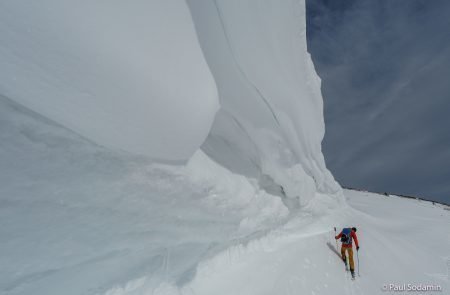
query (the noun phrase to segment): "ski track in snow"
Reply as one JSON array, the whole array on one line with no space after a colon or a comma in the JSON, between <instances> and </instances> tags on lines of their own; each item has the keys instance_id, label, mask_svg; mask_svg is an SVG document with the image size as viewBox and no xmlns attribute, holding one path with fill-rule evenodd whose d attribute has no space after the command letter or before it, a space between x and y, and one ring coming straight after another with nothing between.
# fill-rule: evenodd
<instances>
[{"instance_id":1,"label":"ski track in snow","mask_svg":"<svg viewBox=\"0 0 450 295\"><path fill-rule=\"evenodd\" d=\"M279 199L259 190L244 177L233 174L215 164L201 153L196 154L190 163L182 167L152 164L147 159L102 148L45 118L4 97L0 96L0 221L0 237L0 294L75 294L103 294L114 286L126 284L139 278L150 278L152 289L164 281L186 284L194 275L198 262L238 242L257 237L286 219L288 211Z\"/></svg>"},{"instance_id":2,"label":"ski track in snow","mask_svg":"<svg viewBox=\"0 0 450 295\"><path fill-rule=\"evenodd\" d=\"M428 202L345 190L348 207L336 207L333 197L318 194L306 208L288 216L279 198L259 190L245 178L228 172L200 153L184 169L153 165L143 159L124 154L114 153L97 146L42 117L0 96L0 162L8 168L0 171L0 234L2 238L0 245L0 294L16 295L29 294L105 294L109 295L166 294L200 295L205 294L268 294L380 294L384 283L439 283L444 291L449 289L450 210L446 207ZM361 276L352 282L336 252L333 227L354 226L359 228Z\"/></svg>"},{"instance_id":3,"label":"ski track in snow","mask_svg":"<svg viewBox=\"0 0 450 295\"><path fill-rule=\"evenodd\" d=\"M444 275L446 268L446 260L441 257L448 257L450 244L445 238L449 233L448 225L450 220L448 212L427 202L410 201L395 197L388 198L374 194L346 191L348 202L353 208L344 213L340 213L331 218L344 224L358 226L361 247L360 256L361 267L360 274L352 283L350 273L343 271L344 267L337 256L324 247L325 241L332 238L334 232L305 238L313 241L308 241L303 237L295 238L296 234L292 233L287 237L276 242L278 248L271 253L276 253L267 266L266 259L272 255L263 252L257 254L249 253L249 257L256 255L258 258L250 258L245 255L238 265L226 270L220 269L214 277L218 282L207 284L213 289L203 289L205 284L200 277L197 283L201 291L195 294L206 294L213 291L214 286L222 281L233 281L232 289L219 294L292 294L282 288L278 289L279 285L285 286L289 285L295 290L310 290L316 294L379 294L383 285L391 283L417 283L440 284L444 290L448 290L449 284L448 278L427 275L432 270L441 270ZM294 287L288 277L294 273L299 278L306 278L307 284L297 283ZM265 286L256 292L249 292L245 287L251 285L249 280ZM341 278L337 280L332 278L320 279L325 269ZM325 254L334 257L325 264L321 256ZM273 276L264 274L263 266L274 271ZM305 228L299 227L297 231L302 232ZM316 272L314 266L321 265ZM393 210L397 214L389 215ZM354 256L357 264L356 250ZM247 264L244 269L242 264Z\"/></svg>"},{"instance_id":4,"label":"ski track in snow","mask_svg":"<svg viewBox=\"0 0 450 295\"><path fill-rule=\"evenodd\" d=\"M393 196L387 197L371 193L348 191L344 191L350 207L345 210L332 212L327 216L317 218L305 215L295 218L285 225L245 245L237 245L208 260L200 262L195 278L183 287L162 287L152 294L247 294L312 294L391 294L382 290L384 284L429 284L440 285L445 293L450 287L447 267L450 244L447 238L449 233L450 213L439 205L435 206L425 201L409 200ZM358 263L356 250L354 249L356 280L352 282L350 272L346 271L337 253L340 249L335 249L334 231L329 230L333 224L339 226L355 226L359 228L358 235L361 248L359 253L361 266L358 274ZM107 294L147 294L144 281L142 285L131 292L117 289Z\"/></svg>"},{"instance_id":5,"label":"ski track in snow","mask_svg":"<svg viewBox=\"0 0 450 295\"><path fill-rule=\"evenodd\" d=\"M133 4L117 1L108 5L89 3L61 3L51 0L50 6L9 1L0 4L0 36L0 78L0 295L213 295L382 294L383 284L422 283L442 285L443 295L450 291L450 208L425 202L345 190L347 203L326 167L320 149L324 128L320 83L306 49L304 1L208 1L139 1ZM333 227L357 226L360 243L360 275L353 282L341 261L334 239ZM160 165L130 153L171 161L189 161L185 166ZM299 210L286 208L289 203L304 206ZM292 197L294 202L282 201L280 196ZM223 107L215 117L218 100Z\"/></svg>"}]
</instances>

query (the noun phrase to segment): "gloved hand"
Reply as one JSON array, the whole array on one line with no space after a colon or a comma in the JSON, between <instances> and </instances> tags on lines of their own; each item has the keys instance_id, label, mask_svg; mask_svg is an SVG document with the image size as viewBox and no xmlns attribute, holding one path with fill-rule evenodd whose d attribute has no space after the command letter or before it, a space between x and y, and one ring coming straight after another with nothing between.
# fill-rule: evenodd
<instances>
[{"instance_id":1,"label":"gloved hand","mask_svg":"<svg viewBox=\"0 0 450 295\"><path fill-rule=\"evenodd\" d=\"M358 246L357 246L356 249L358 252L360 247Z\"/></svg>"}]
</instances>

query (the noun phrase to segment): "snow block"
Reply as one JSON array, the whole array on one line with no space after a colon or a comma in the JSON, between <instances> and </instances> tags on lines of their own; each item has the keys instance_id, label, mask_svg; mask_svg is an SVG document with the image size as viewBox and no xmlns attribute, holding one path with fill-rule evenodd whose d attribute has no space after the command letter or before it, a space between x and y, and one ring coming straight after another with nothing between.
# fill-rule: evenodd
<instances>
[{"instance_id":1,"label":"snow block","mask_svg":"<svg viewBox=\"0 0 450 295\"><path fill-rule=\"evenodd\" d=\"M165 160L187 160L198 148L206 138L219 105L215 83L201 51L188 7L184 1L168 0L137 1L127 2L117 0L107 1L69 1L43 0L38 2L8 0L0 2L0 93L103 146Z\"/></svg>"}]
</instances>

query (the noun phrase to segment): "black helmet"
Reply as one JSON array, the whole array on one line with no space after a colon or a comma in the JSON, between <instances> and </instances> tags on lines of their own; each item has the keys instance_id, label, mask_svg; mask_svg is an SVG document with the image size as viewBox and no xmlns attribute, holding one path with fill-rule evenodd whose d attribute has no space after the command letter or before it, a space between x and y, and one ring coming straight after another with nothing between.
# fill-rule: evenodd
<instances>
[{"instance_id":1,"label":"black helmet","mask_svg":"<svg viewBox=\"0 0 450 295\"><path fill-rule=\"evenodd\" d=\"M355 233L357 230L357 228L356 227L352 227L352 229Z\"/></svg>"}]
</instances>

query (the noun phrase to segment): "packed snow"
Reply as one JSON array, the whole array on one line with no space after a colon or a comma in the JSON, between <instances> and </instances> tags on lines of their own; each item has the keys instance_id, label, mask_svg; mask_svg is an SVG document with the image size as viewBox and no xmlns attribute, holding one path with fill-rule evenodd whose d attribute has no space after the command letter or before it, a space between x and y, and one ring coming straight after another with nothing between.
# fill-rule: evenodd
<instances>
[{"instance_id":1,"label":"packed snow","mask_svg":"<svg viewBox=\"0 0 450 295\"><path fill-rule=\"evenodd\" d=\"M110 151L96 145L7 99L0 98L0 160L2 164L0 194L0 233L3 241L0 245L0 291L5 294L290 294L305 291L316 294L378 294L385 283L419 283L440 285L445 291L450 287L448 273L450 262L450 208L419 201L350 191L345 191L348 205L335 206L335 198L320 193L300 212L291 214L280 198L268 194L247 178L230 172L211 160L202 152L197 152L186 166L170 166L152 163L144 158ZM332 226L356 225L361 246L359 276L355 282L351 282L336 252Z\"/></svg>"},{"instance_id":2,"label":"packed snow","mask_svg":"<svg viewBox=\"0 0 450 295\"><path fill-rule=\"evenodd\" d=\"M107 6L95 1L64 1L46 0L36 3L7 0L0 3L0 94L68 128L102 146L172 163L185 163L200 148L210 157L233 172L257 179L261 187L289 199L292 208L306 205L317 192L333 194L341 199L340 188L326 168L321 149L321 142L324 135L323 104L320 92L320 82L306 48L305 1L268 2L242 1L181 1L169 0L122 2L117 0L109 1Z\"/></svg>"},{"instance_id":3,"label":"packed snow","mask_svg":"<svg viewBox=\"0 0 450 295\"><path fill-rule=\"evenodd\" d=\"M257 181L230 172L210 159L201 151L197 152L186 166L170 166L153 163L142 157L116 152L98 146L51 121L3 97L0 101L0 183L0 234L2 238L0 245L0 294L245 294L291 294L301 292L320 294L379 294L385 284L419 283L439 285L444 291L450 289L450 208L428 202L345 190L346 204L337 205L334 196L319 194L299 212L288 210L280 198L260 189ZM357 267L360 275L352 282L336 252L333 227L356 226L361 248Z\"/></svg>"},{"instance_id":4,"label":"packed snow","mask_svg":"<svg viewBox=\"0 0 450 295\"><path fill-rule=\"evenodd\" d=\"M363 192L345 191L348 207L322 218L306 215L300 216L262 238L245 245L239 245L228 249L215 257L200 264L196 277L182 290L181 294L255 294L262 295L307 293L312 294L396 294L395 289L432 287L436 292L409 292L413 294L448 294L450 286L450 206L434 205L430 202L406 199ZM339 227L356 226L360 247L360 251L354 253L356 264L356 280L352 281L349 273L340 259L339 250L334 239L333 224Z\"/></svg>"},{"instance_id":5,"label":"packed snow","mask_svg":"<svg viewBox=\"0 0 450 295\"><path fill-rule=\"evenodd\" d=\"M342 190L325 167L321 146L324 130L320 83L306 50L304 1L228 1L167 0L119 2L43 0L38 3L6 0L0 3L0 234L0 295L141 294L291 294L301 292L316 294L379 294L383 284L411 281L438 284L448 291L450 255L449 208L417 201ZM352 283L335 251L333 226L357 226L361 244L359 277Z\"/></svg>"},{"instance_id":6,"label":"packed snow","mask_svg":"<svg viewBox=\"0 0 450 295\"><path fill-rule=\"evenodd\" d=\"M143 157L116 152L100 147L45 118L1 96L0 98L0 216L2 242L0 244L0 293L5 294L102 294L111 288L141 277L149 278L155 288L165 281L183 284L193 277L199 260L226 248L237 240L262 233L283 223L289 217L289 211L280 198L270 195L243 176L233 174L215 163L199 150L185 167L156 164Z\"/></svg>"},{"instance_id":7,"label":"packed snow","mask_svg":"<svg viewBox=\"0 0 450 295\"><path fill-rule=\"evenodd\" d=\"M229 169L260 180L262 186L277 184L282 188L282 194L304 206L314 197L316 191L339 195L339 187L326 168L321 151L321 142L324 135L323 104L320 92L320 82L306 48L306 34L305 5L304 1L264 1L238 0L214 1L188 0L201 45L216 82L222 107L217 116L203 149L208 155Z\"/></svg>"},{"instance_id":8,"label":"packed snow","mask_svg":"<svg viewBox=\"0 0 450 295\"><path fill-rule=\"evenodd\" d=\"M131 152L162 160L187 160L198 148L207 136L218 107L218 101L216 85L203 56L188 7L184 1L162 0L124 2L119 0L107 1L60 1L56 0L28 1L5 0L0 2L0 93L39 113L104 146Z\"/></svg>"}]
</instances>

